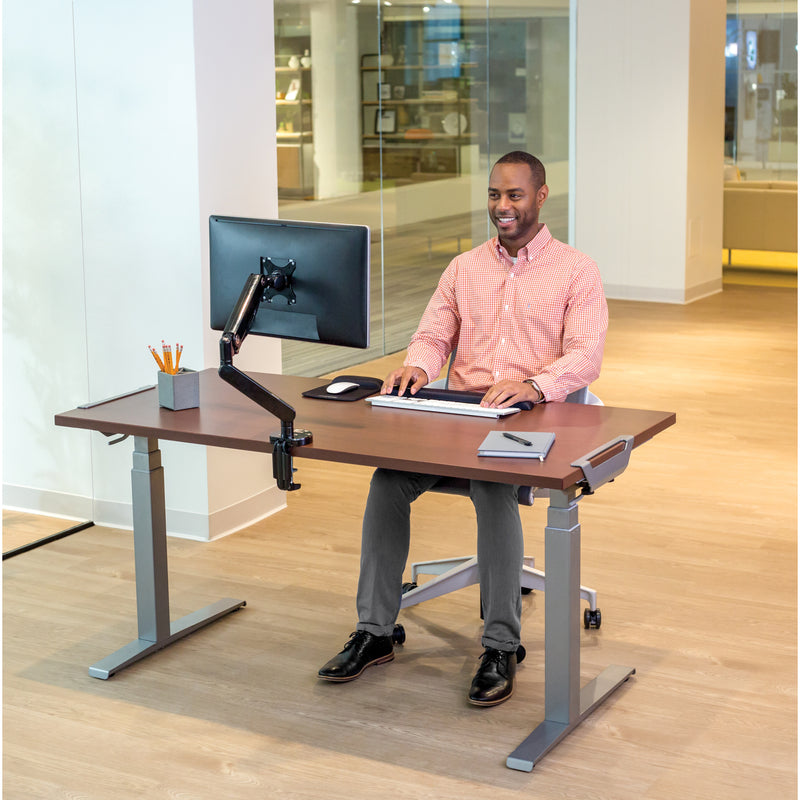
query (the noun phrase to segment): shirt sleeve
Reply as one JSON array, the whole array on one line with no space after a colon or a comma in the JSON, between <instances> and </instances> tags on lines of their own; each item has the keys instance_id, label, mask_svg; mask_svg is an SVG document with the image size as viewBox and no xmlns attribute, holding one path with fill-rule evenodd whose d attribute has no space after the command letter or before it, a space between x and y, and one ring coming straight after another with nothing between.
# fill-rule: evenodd
<instances>
[{"instance_id":1,"label":"shirt sleeve","mask_svg":"<svg viewBox=\"0 0 800 800\"><path fill-rule=\"evenodd\" d=\"M569 393L592 383L599 376L608 324L608 309L598 268L594 261L585 257L579 263L571 282L565 308L563 333L562 356L542 369L538 374L532 376L548 401L563 401Z\"/></svg>"},{"instance_id":2,"label":"shirt sleeve","mask_svg":"<svg viewBox=\"0 0 800 800\"><path fill-rule=\"evenodd\" d=\"M436 379L452 351L456 347L461 323L461 317L457 305L455 288L458 265L458 259L454 259L441 276L437 288L428 304L417 329L409 344L404 366L419 366L425 371L431 381Z\"/></svg>"}]
</instances>

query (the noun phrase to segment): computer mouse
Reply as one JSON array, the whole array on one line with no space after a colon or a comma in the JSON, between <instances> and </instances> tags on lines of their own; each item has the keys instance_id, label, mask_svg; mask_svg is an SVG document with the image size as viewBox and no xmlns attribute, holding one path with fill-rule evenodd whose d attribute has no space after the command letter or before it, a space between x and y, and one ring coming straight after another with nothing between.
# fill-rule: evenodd
<instances>
[{"instance_id":1,"label":"computer mouse","mask_svg":"<svg viewBox=\"0 0 800 800\"><path fill-rule=\"evenodd\" d=\"M347 392L360 387L358 383L344 381L340 382L336 382L329 385L326 388L327 393L334 394L339 394Z\"/></svg>"}]
</instances>

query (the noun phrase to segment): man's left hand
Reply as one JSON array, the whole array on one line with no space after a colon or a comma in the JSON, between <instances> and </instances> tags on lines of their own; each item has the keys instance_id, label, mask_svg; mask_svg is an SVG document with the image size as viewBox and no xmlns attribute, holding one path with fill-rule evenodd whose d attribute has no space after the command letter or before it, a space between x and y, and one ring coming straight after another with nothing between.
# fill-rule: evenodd
<instances>
[{"instance_id":1,"label":"man's left hand","mask_svg":"<svg viewBox=\"0 0 800 800\"><path fill-rule=\"evenodd\" d=\"M503 380L492 386L486 393L482 399L480 405L487 407L505 408L523 401L539 402L543 399L543 395L529 383L507 380Z\"/></svg>"}]
</instances>

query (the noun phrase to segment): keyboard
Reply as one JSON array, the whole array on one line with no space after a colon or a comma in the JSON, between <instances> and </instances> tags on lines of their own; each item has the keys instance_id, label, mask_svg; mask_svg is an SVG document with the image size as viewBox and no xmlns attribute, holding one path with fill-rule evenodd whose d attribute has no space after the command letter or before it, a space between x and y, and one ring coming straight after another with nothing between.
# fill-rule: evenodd
<instances>
[{"instance_id":1,"label":"keyboard","mask_svg":"<svg viewBox=\"0 0 800 800\"><path fill-rule=\"evenodd\" d=\"M379 395L366 398L366 402L370 403L375 406L433 412L496 418L517 413L521 410L515 407L503 408L493 408L483 407L473 402L437 399L428 397L410 396L404 396L400 397L396 395Z\"/></svg>"}]
</instances>

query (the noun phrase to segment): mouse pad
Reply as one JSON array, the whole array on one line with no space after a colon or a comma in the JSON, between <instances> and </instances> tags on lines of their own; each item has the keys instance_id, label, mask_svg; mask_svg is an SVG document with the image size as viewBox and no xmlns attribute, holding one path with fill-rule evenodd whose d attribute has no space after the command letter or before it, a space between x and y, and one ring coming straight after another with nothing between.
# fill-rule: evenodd
<instances>
[{"instance_id":1,"label":"mouse pad","mask_svg":"<svg viewBox=\"0 0 800 800\"><path fill-rule=\"evenodd\" d=\"M378 392L383 384L383 380L371 377L343 375L334 378L323 385L302 393L302 396L310 398L350 402L363 399ZM328 386L338 382L350 382L359 384L357 388L338 394L331 394L326 391Z\"/></svg>"}]
</instances>

